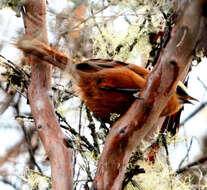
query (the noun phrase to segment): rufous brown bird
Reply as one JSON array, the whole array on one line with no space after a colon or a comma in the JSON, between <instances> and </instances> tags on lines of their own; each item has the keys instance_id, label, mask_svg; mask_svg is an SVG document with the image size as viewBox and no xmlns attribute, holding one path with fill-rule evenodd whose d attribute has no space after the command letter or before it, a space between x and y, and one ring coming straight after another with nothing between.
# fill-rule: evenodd
<instances>
[{"instance_id":1,"label":"rufous brown bird","mask_svg":"<svg viewBox=\"0 0 207 190\"><path fill-rule=\"evenodd\" d=\"M77 95L82 99L92 112L94 112L104 121L109 121L110 113L116 113L121 115L125 113L135 99L139 98L139 92L145 87L146 81L150 71L142 67L136 65L110 59L92 59L79 63L75 63L69 59L66 55L57 51L43 43L35 39L29 39L24 37L15 45L25 53L34 55L63 70L67 70L72 75L74 82ZM167 116L175 113L182 107L184 103L191 103L190 100L196 100L187 94L184 85L180 82L177 86L173 95L172 95L160 116Z\"/></svg>"}]
</instances>

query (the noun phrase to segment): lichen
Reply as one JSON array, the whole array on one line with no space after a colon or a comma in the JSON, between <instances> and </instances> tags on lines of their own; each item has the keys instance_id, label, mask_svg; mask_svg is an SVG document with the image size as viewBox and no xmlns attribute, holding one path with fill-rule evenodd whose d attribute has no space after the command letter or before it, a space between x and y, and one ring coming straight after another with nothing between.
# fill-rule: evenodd
<instances>
[{"instance_id":1,"label":"lichen","mask_svg":"<svg viewBox=\"0 0 207 190\"><path fill-rule=\"evenodd\" d=\"M154 164L149 164L148 162L139 160L138 163L141 168L144 168L145 172L145 173L135 176L134 179L142 190L168 190L166 189L175 190L191 190L192 186L190 182L190 178L189 180L184 180L178 177L173 171L167 163L164 158L161 158L160 156L156 159ZM132 185L128 185L127 189L129 190L133 187L129 187Z\"/></svg>"},{"instance_id":2,"label":"lichen","mask_svg":"<svg viewBox=\"0 0 207 190\"><path fill-rule=\"evenodd\" d=\"M37 172L36 172L33 170L27 168L25 171L24 176L22 176L22 180L26 182L30 185L30 189L33 190L31 189L36 189L43 190L47 188L48 189L52 189L51 186L51 178L47 177L48 176L43 176L43 175Z\"/></svg>"}]
</instances>

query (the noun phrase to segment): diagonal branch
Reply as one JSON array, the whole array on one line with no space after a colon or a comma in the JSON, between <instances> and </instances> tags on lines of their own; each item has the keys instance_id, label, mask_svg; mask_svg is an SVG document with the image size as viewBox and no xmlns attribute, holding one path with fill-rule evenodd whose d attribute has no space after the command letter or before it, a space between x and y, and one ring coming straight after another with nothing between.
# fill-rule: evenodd
<instances>
[{"instance_id":1,"label":"diagonal branch","mask_svg":"<svg viewBox=\"0 0 207 190\"><path fill-rule=\"evenodd\" d=\"M63 133L60 128L55 115L53 106L51 102L48 93L49 88L50 90L51 76L51 67L39 58L31 55L32 67L32 73L31 82L28 91L28 96L32 112L33 117L41 140L51 163L52 173L52 185L54 190L65 190L72 189L72 162L71 149L66 147L65 138ZM45 43L48 44L48 40L46 24L46 0L29 0L26 4L23 10L22 10L26 34L32 37L36 38Z\"/></svg>"},{"instance_id":2,"label":"diagonal branch","mask_svg":"<svg viewBox=\"0 0 207 190\"><path fill-rule=\"evenodd\" d=\"M161 53L156 66L149 76L146 87L141 94L141 98L135 101L125 115L115 123L106 139L104 149L98 164L98 168L96 174L93 184L92 189L96 189L100 190L105 189L109 190L110 189L116 190L121 189L122 183L128 162L131 153L141 141L157 120L161 112L175 89L176 85L189 62L194 49L198 40L198 35L203 12L201 12L206 1L193 0L188 6L187 5L178 19L171 33L171 38L165 48Z\"/></svg>"},{"instance_id":3,"label":"diagonal branch","mask_svg":"<svg viewBox=\"0 0 207 190\"><path fill-rule=\"evenodd\" d=\"M183 168L179 168L176 172L178 174L182 173L189 170L190 169L195 166L198 166L199 168L199 166L207 161L207 155L204 155L204 156L195 161L191 163L190 163L184 167Z\"/></svg>"}]
</instances>

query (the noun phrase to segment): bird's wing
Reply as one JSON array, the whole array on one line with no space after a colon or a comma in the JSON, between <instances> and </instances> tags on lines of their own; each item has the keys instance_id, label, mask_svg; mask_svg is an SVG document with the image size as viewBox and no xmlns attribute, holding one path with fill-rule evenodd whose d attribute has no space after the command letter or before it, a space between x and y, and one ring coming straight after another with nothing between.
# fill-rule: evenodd
<instances>
[{"instance_id":1,"label":"bird's wing","mask_svg":"<svg viewBox=\"0 0 207 190\"><path fill-rule=\"evenodd\" d=\"M79 71L85 72L92 73L103 70L104 69L109 69L114 68L127 66L129 64L120 61L116 61L111 59L90 59L83 62L79 63L76 64L76 69Z\"/></svg>"},{"instance_id":2,"label":"bird's wing","mask_svg":"<svg viewBox=\"0 0 207 190\"><path fill-rule=\"evenodd\" d=\"M77 63L76 65L76 69L80 71L92 73L103 70L107 69L116 68L120 68L125 67L137 74L141 76L146 79L150 71L142 67L138 66L134 64L131 64L116 60L110 59L90 59L81 63Z\"/></svg>"},{"instance_id":3,"label":"bird's wing","mask_svg":"<svg viewBox=\"0 0 207 190\"><path fill-rule=\"evenodd\" d=\"M103 90L107 91L116 92L122 93L134 96L134 98L139 98L139 94L138 96L139 92L143 89L139 88L135 88L137 89L131 88L127 88L115 87L101 86L100 89Z\"/></svg>"}]
</instances>

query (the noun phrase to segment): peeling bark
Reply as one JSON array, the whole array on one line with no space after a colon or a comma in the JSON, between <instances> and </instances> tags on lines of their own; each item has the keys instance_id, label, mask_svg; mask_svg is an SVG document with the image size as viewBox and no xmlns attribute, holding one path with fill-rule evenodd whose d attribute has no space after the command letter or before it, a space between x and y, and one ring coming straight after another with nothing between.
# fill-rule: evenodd
<instances>
[{"instance_id":1,"label":"peeling bark","mask_svg":"<svg viewBox=\"0 0 207 190\"><path fill-rule=\"evenodd\" d=\"M51 66L50 66L39 58L37 56L31 55L32 65L32 72L31 83L28 90L28 96L32 112L39 135L50 161L52 170L52 188L55 190L65 190L72 189L72 183L73 185L72 176L72 153L71 149L67 148L65 144L65 137L59 126L54 112L54 108L51 102L49 97L48 92L51 86ZM47 44L48 44L48 40L46 24L46 4L45 0L29 0L25 6L25 8L22 12L24 21L26 35L33 37Z\"/></svg>"},{"instance_id":2,"label":"peeling bark","mask_svg":"<svg viewBox=\"0 0 207 190\"><path fill-rule=\"evenodd\" d=\"M176 85L188 64L199 37L199 30L203 12L202 11L203 7L207 2L203 0L194 0L183 10L174 27L171 33L171 37L165 49L162 51L155 68L151 73L148 79L147 84L141 95L141 101L140 99L134 102L126 114L119 120L115 123L106 139L104 149L98 164L96 175L93 184L92 189L96 189L100 190L107 189L107 190L111 189L116 190L121 189L124 176L130 155L132 152L152 127L159 117L160 114L173 92Z\"/></svg>"}]
</instances>

